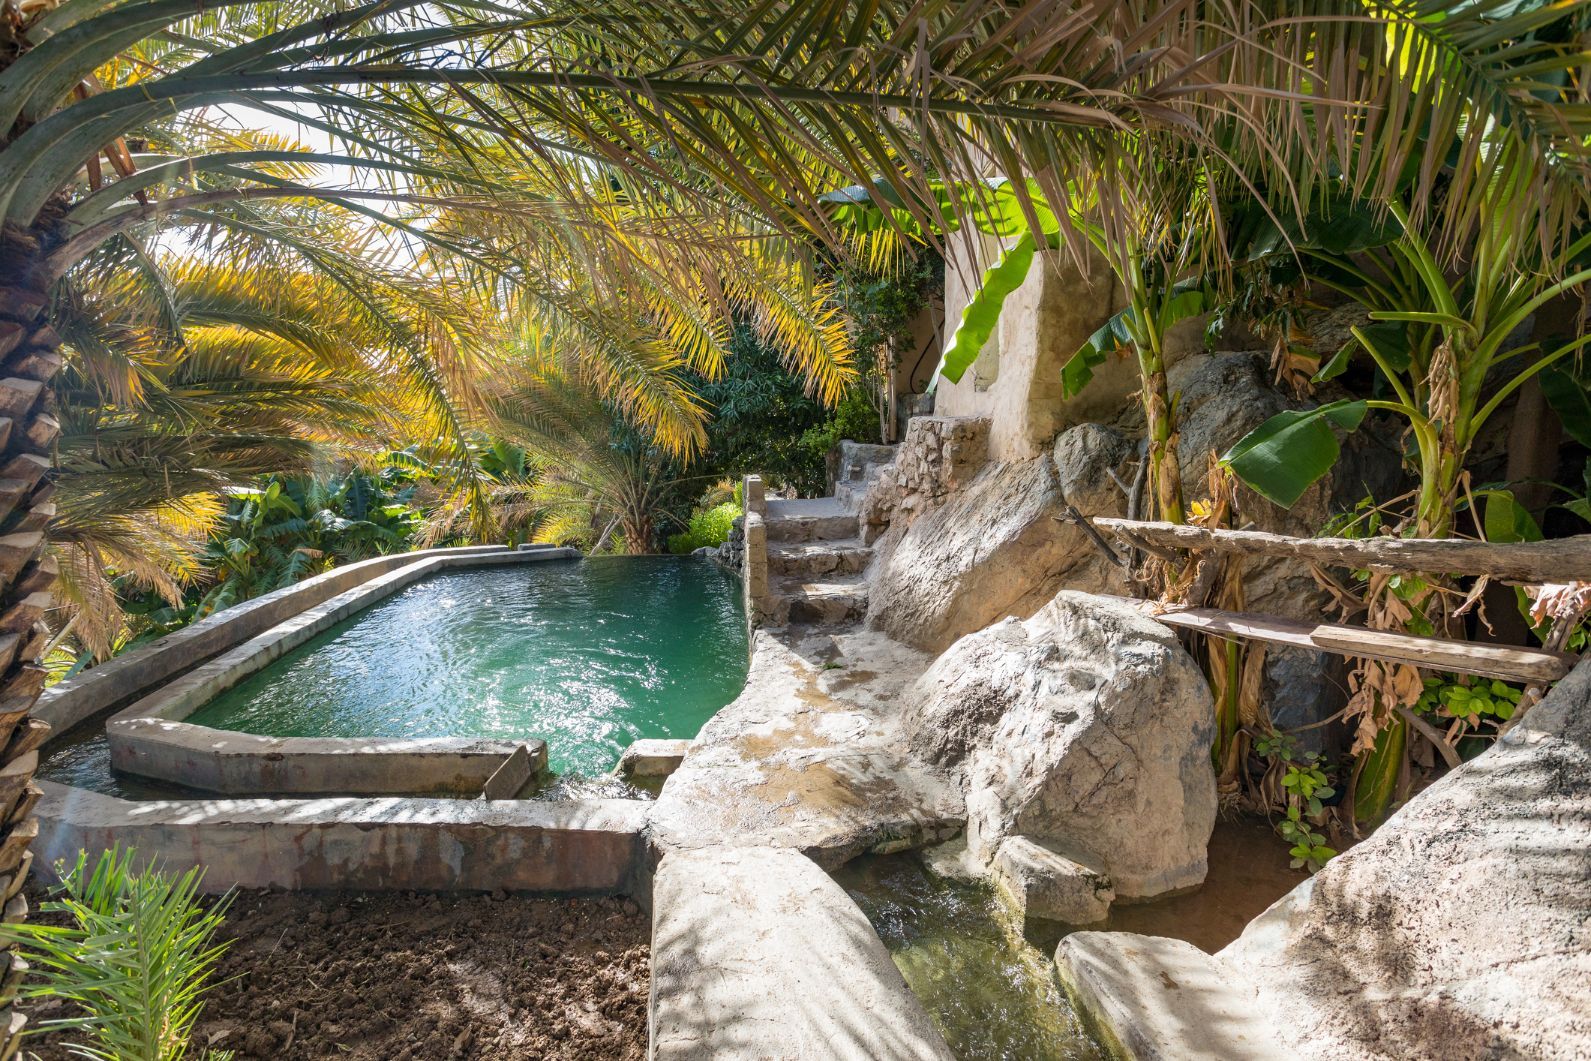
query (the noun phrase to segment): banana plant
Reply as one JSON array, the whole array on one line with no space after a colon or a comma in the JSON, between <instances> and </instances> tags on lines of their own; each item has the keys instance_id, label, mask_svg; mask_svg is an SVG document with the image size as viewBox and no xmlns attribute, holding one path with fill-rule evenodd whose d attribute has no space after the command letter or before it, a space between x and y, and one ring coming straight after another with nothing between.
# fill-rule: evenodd
<instances>
[{"instance_id":1,"label":"banana plant","mask_svg":"<svg viewBox=\"0 0 1591 1061\"><path fill-rule=\"evenodd\" d=\"M1307 411L1288 411L1265 422L1229 450L1222 461L1252 488L1288 508L1335 464L1341 450L1332 427L1354 431L1371 410L1393 414L1408 422L1419 483L1414 528L1416 536L1442 538L1452 535L1460 477L1474 442L1488 421L1525 382L1564 362L1591 341L1587 335L1549 344L1518 338L1518 331L1539 309L1591 281L1591 235L1565 239L1542 254L1540 216L1512 182L1503 181L1494 204L1482 216L1469 252L1458 269L1444 269L1429 238L1410 222L1408 204L1395 202L1390 209L1402 229L1398 239L1363 259L1317 254L1319 280L1353 296L1368 308L1372 325L1351 329L1358 346L1347 346L1320 369L1318 382L1340 375L1356 353L1368 357L1388 391L1388 396L1332 402Z\"/></svg>"}]
</instances>

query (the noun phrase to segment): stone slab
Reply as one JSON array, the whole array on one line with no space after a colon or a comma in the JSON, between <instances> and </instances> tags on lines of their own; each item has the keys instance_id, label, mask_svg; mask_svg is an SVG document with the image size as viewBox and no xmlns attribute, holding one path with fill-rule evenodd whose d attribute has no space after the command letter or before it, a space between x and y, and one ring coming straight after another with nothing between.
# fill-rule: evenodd
<instances>
[{"instance_id":1,"label":"stone slab","mask_svg":"<svg viewBox=\"0 0 1591 1061\"><path fill-rule=\"evenodd\" d=\"M683 765L666 781L651 817L651 836L661 850L715 845L793 847L831 868L865 852L888 852L946 839L961 831L965 818L960 793L945 776L909 758L898 722L900 693L926 665L927 658L878 634L860 631L816 634L790 641L758 630L746 687L737 699L719 711L699 732Z\"/></svg>"},{"instance_id":2,"label":"stone slab","mask_svg":"<svg viewBox=\"0 0 1591 1061\"><path fill-rule=\"evenodd\" d=\"M813 862L792 850L719 848L668 854L657 869L653 893L652 988L649 1013L651 1061L725 1061L779 1059L815 1061L952 1061L953 1056L855 902Z\"/></svg>"},{"instance_id":3,"label":"stone slab","mask_svg":"<svg viewBox=\"0 0 1591 1061\"><path fill-rule=\"evenodd\" d=\"M996 887L1019 918L1039 918L1078 926L1100 924L1106 920L1115 894L1109 878L1091 870L1023 836L1011 836L1001 841L989 869Z\"/></svg>"},{"instance_id":4,"label":"stone slab","mask_svg":"<svg viewBox=\"0 0 1591 1061\"><path fill-rule=\"evenodd\" d=\"M482 798L488 800L518 799L547 766L546 746L542 741L520 743L502 764L488 778L482 787Z\"/></svg>"},{"instance_id":5,"label":"stone slab","mask_svg":"<svg viewBox=\"0 0 1591 1061\"><path fill-rule=\"evenodd\" d=\"M1079 1010L1087 1014L1096 1031L1117 1056L1138 1061L1289 1061L1300 1056L1278 1044L1273 1023L1263 1013L1254 992L1226 965L1191 944L1178 940L1127 933L1079 932L1065 937L1054 958L1060 979Z\"/></svg>"},{"instance_id":6,"label":"stone slab","mask_svg":"<svg viewBox=\"0 0 1591 1061\"><path fill-rule=\"evenodd\" d=\"M209 792L236 796L278 794L410 795L441 794L475 797L510 756L529 743L540 762L546 763L544 743L472 738L285 738L260 736L159 719L137 718L116 721L110 743L112 765L117 771L162 779Z\"/></svg>"},{"instance_id":7,"label":"stone slab","mask_svg":"<svg viewBox=\"0 0 1591 1061\"><path fill-rule=\"evenodd\" d=\"M177 872L197 865L205 868L204 891L215 893L233 886L257 888L388 890L507 890L559 895L635 894L643 889L645 878L643 830L649 803L626 800L484 802L479 800L334 798L305 800L232 799L134 802L47 782L38 782L45 793L36 811L42 828L35 846L41 867L74 857L76 850L100 851L118 843Z\"/></svg>"},{"instance_id":8,"label":"stone slab","mask_svg":"<svg viewBox=\"0 0 1591 1061\"><path fill-rule=\"evenodd\" d=\"M653 778L666 777L675 772L683 762L690 749L692 741L681 739L640 739L631 743L624 751L615 769L617 775L623 777Z\"/></svg>"}]
</instances>

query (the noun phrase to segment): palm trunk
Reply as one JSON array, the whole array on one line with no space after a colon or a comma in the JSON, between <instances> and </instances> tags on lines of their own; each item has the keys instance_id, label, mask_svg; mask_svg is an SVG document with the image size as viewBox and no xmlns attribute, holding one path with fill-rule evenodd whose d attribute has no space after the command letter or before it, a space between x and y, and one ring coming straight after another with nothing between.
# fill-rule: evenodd
<instances>
[{"instance_id":1,"label":"palm trunk","mask_svg":"<svg viewBox=\"0 0 1591 1061\"><path fill-rule=\"evenodd\" d=\"M0 240L0 448L0 669L0 895L7 923L24 919L27 903L19 894L33 860L29 846L39 830L32 811L42 791L31 782L49 725L29 715L46 679L39 658L50 634L40 619L51 606L57 566L46 550L46 530L53 513L52 451L60 426L50 412L54 402L50 382L60 368L59 340L47 321L48 294L38 266L37 246L29 239L11 237ZM6 1043L0 1056L11 1056L26 1019L12 1007L19 981L17 956L8 952L0 955L0 1034Z\"/></svg>"}]
</instances>

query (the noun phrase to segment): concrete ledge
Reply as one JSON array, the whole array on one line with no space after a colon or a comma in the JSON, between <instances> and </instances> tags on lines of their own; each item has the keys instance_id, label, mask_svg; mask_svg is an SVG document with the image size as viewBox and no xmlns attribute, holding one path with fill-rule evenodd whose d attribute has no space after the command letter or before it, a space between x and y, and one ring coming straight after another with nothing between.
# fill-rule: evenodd
<instances>
[{"instance_id":1,"label":"concrete ledge","mask_svg":"<svg viewBox=\"0 0 1591 1061\"><path fill-rule=\"evenodd\" d=\"M632 742L624 751L614 771L619 777L650 778L664 778L675 772L684 761L693 741L687 739L669 739L643 738Z\"/></svg>"},{"instance_id":2,"label":"concrete ledge","mask_svg":"<svg viewBox=\"0 0 1591 1061\"><path fill-rule=\"evenodd\" d=\"M279 738L254 735L153 718L134 718L113 722L115 736L110 742L112 764L115 770L177 782L189 787L229 795L284 793L305 794L411 795L434 794L478 796L494 773L522 746L532 747L532 774L547 769L546 743L538 740L496 740L465 738Z\"/></svg>"},{"instance_id":3,"label":"concrete ledge","mask_svg":"<svg viewBox=\"0 0 1591 1061\"><path fill-rule=\"evenodd\" d=\"M59 735L98 714L128 701L209 658L262 633L278 623L380 575L429 557L507 554L506 546L493 545L427 550L378 557L348 565L217 612L207 618L61 682L44 692L32 713L48 722Z\"/></svg>"},{"instance_id":4,"label":"concrete ledge","mask_svg":"<svg viewBox=\"0 0 1591 1061\"><path fill-rule=\"evenodd\" d=\"M114 716L105 726L113 764L119 770L226 794L279 793L449 793L474 795L522 741L457 738L407 739L345 738L269 738L189 724L184 721L220 693L349 616L441 569L531 563L579 557L574 549L551 549L534 551L429 556L372 579L281 622L264 633L191 670Z\"/></svg>"},{"instance_id":5,"label":"concrete ledge","mask_svg":"<svg viewBox=\"0 0 1591 1061\"><path fill-rule=\"evenodd\" d=\"M508 890L560 895L633 894L641 880L646 802L624 800L496 802L426 799L223 800L132 802L43 781L44 795L36 809L42 830L35 846L45 867L82 849L95 853L117 843L179 872L193 866L205 867L204 890L217 893L231 886L300 889L423 890Z\"/></svg>"},{"instance_id":6,"label":"concrete ledge","mask_svg":"<svg viewBox=\"0 0 1591 1061\"><path fill-rule=\"evenodd\" d=\"M1066 936L1055 956L1058 975L1079 1012L1085 1014L1116 1055L1138 1061L1284 1061L1299 1056L1278 1044L1272 1021L1263 1017L1255 991L1245 990L1236 971L1186 941L1126 933L1083 932Z\"/></svg>"},{"instance_id":7,"label":"concrete ledge","mask_svg":"<svg viewBox=\"0 0 1591 1061\"><path fill-rule=\"evenodd\" d=\"M711 848L666 854L656 872L653 893L652 989L649 1014L652 1061L733 1061L741 1059L853 1059L857 1061L952 1061L951 1053L858 906L814 863L790 848Z\"/></svg>"}]
</instances>

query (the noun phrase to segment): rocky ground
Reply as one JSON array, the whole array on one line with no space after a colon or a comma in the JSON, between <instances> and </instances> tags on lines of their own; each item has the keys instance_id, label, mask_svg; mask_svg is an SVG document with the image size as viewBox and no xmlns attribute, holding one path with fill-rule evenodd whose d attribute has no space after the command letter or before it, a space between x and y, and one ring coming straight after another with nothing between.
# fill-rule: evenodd
<instances>
[{"instance_id":1,"label":"rocky ground","mask_svg":"<svg viewBox=\"0 0 1591 1061\"><path fill-rule=\"evenodd\" d=\"M231 940L200 1022L195 1045L235 1051L236 1061L339 1058L351 1061L430 1061L568 1059L615 1061L645 1057L650 918L627 899L549 900L497 896L445 897L408 894L292 894L245 892L237 896L222 933ZM65 1061L70 1034L31 1039L27 1049L43 1061ZM35 1022L64 1014L65 1008L34 1006Z\"/></svg>"}]
</instances>

